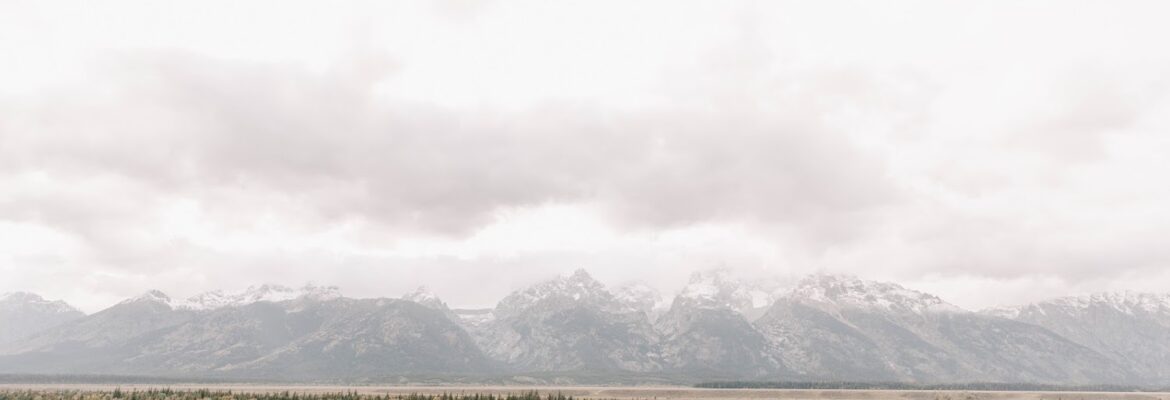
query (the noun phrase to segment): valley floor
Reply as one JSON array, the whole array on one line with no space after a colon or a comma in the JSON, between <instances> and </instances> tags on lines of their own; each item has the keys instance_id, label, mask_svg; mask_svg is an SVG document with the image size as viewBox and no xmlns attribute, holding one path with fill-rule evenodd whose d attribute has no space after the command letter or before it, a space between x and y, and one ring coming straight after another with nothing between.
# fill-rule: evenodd
<instances>
[{"instance_id":1,"label":"valley floor","mask_svg":"<svg viewBox=\"0 0 1170 400\"><path fill-rule=\"evenodd\" d=\"M337 386L299 385L285 386L251 385L127 385L63 384L0 384L0 392L18 390L57 390L112 391L117 388L126 391L165 387L177 390L192 390L208 388L215 390L230 390L234 392L261 393L288 392L317 394L345 392L374 395L442 394L508 394L535 390L541 393L558 393L583 399L603 399L626 400L644 399L665 400L751 400L755 399L852 400L891 400L900 399L933 400L1088 400L1093 399L1112 400L1170 400L1170 393L1065 392L949 391L919 390L809 390L787 389L702 389L678 387L538 386L531 387L515 386Z\"/></svg>"}]
</instances>

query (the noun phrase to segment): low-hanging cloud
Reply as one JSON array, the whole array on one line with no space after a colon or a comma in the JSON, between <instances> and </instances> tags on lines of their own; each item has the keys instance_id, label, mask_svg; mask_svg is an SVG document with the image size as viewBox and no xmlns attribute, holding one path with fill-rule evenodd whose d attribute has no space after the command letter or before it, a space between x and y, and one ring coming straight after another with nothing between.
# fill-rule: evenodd
<instances>
[{"instance_id":1,"label":"low-hanging cloud","mask_svg":"<svg viewBox=\"0 0 1170 400\"><path fill-rule=\"evenodd\" d=\"M1137 7L1103 7L1090 13L1020 7L1011 17L985 7L889 6L850 16L819 5L781 2L755 5L642 4L619 16L596 5L461 4L436 7L331 11L328 27L306 32L292 17L262 13L262 33L217 15L144 12L174 27L129 26L81 42L67 28L45 33L44 49L0 40L23 58L1 82L17 88L41 66L48 82L0 93L0 223L6 289L46 290L96 304L149 288L211 289L227 281L342 284L363 295L393 295L416 283L431 284L454 303L483 304L520 285L584 265L611 282L653 278L676 286L693 269L723 266L758 275L797 274L826 269L940 289L1010 282L1016 294L1028 287L1062 287L1065 292L1156 284L1170 257L1156 241L1167 234L1164 150L1169 105L1163 69L1170 61L1155 39L1165 29ZM956 301L976 307L1006 300L968 290ZM50 6L22 5L9 14L64 15ZM228 24L224 32L211 32L185 18ZM1035 15L1049 16L1049 30L1035 30ZM491 282L490 288L469 293L476 282ZM65 20L80 30L96 22ZM12 19L8 29L34 28ZM317 11L291 7L290 15Z\"/></svg>"},{"instance_id":2,"label":"low-hanging cloud","mask_svg":"<svg viewBox=\"0 0 1170 400\"><path fill-rule=\"evenodd\" d=\"M500 208L533 206L548 202L601 201L621 223L654 226L673 226L731 218L773 223L813 221L819 215L855 212L888 199L894 191L884 181L881 163L855 150L840 132L822 124L814 110L767 112L760 110L669 110L629 113L606 111L595 106L551 105L527 111L455 110L418 104L379 101L374 80L337 71L321 74L273 66L239 66L186 56L175 55L126 61L110 85L113 94L99 102L76 104L67 99L45 99L42 106L19 114L25 118L5 129L5 140L16 145L4 148L8 171L37 170L48 174L91 179L80 171L95 172L139 184L139 188L209 200L206 192L231 187L275 193L301 201L323 219L360 218L424 233L465 235L492 221L492 213ZM57 223L86 222L86 206L99 215L122 215L101 203L69 199L50 215L69 214ZM96 200L151 198L150 192L136 195L90 193ZM54 204L32 200L38 207L53 208Z\"/></svg>"}]
</instances>

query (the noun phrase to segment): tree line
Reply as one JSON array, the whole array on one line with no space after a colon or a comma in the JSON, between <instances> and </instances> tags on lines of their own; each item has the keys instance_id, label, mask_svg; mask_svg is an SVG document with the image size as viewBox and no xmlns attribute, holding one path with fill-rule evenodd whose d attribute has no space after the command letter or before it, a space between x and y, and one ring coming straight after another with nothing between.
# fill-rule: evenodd
<instances>
[{"instance_id":1,"label":"tree line","mask_svg":"<svg viewBox=\"0 0 1170 400\"><path fill-rule=\"evenodd\" d=\"M198 389L188 390L160 389L126 390L118 388L112 391L66 390L0 390L0 400L577 400L559 393L542 395L534 391L511 394L409 394L405 395L365 394L354 391L331 393L300 393L291 391L260 393L225 390Z\"/></svg>"},{"instance_id":2,"label":"tree line","mask_svg":"<svg viewBox=\"0 0 1170 400\"><path fill-rule=\"evenodd\" d=\"M801 389L824 390L943 390L966 391L1044 391L1067 392L1163 392L1170 391L1170 388L1146 387L1105 384L1089 385L1063 385L1032 383L1004 383L984 382L937 384L927 384L896 382L821 382L781 381L722 381L718 382L706 382L693 385L697 388L726 389Z\"/></svg>"}]
</instances>

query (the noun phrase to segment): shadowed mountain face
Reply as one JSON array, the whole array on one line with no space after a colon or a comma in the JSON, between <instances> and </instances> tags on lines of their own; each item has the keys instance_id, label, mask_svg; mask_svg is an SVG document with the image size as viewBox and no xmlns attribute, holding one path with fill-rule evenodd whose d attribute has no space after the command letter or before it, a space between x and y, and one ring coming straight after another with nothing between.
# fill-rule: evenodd
<instances>
[{"instance_id":1,"label":"shadowed mountain face","mask_svg":"<svg viewBox=\"0 0 1170 400\"><path fill-rule=\"evenodd\" d=\"M465 331L440 312L409 301L384 299L300 298L278 302L262 301L198 311L172 308L164 294L152 292L77 321L52 328L21 344L12 355L0 358L0 371L34 373L99 373L251 377L311 380L416 373L464 373L486 371L491 365Z\"/></svg>"},{"instance_id":2,"label":"shadowed mountain face","mask_svg":"<svg viewBox=\"0 0 1170 400\"><path fill-rule=\"evenodd\" d=\"M645 313L635 305L623 303L584 271L579 270L570 277L550 281L513 293L501 301L493 311L494 319L479 328L480 341L488 355L518 371L531 372L562 371L583 372L625 371L650 372L662 370L656 334Z\"/></svg>"},{"instance_id":3,"label":"shadowed mountain face","mask_svg":"<svg viewBox=\"0 0 1170 400\"><path fill-rule=\"evenodd\" d=\"M667 308L651 288L630 286L611 291L581 270L573 275L540 283L509 295L491 310L453 310L424 288L397 299L354 299L341 296L335 288L262 286L239 293L213 292L178 301L154 290L87 317L61 303L29 295L3 297L3 319L28 322L22 337L0 345L0 373L116 374L314 381L392 381L399 377L422 376L534 382L688 382L718 380L982 382L1165 384L1169 380L1170 303L1165 296L1122 294L1063 299L1021 307L975 313L958 308L937 297L894 284L815 274L780 292L745 284L722 274L696 274Z\"/></svg>"},{"instance_id":4,"label":"shadowed mountain face","mask_svg":"<svg viewBox=\"0 0 1170 400\"><path fill-rule=\"evenodd\" d=\"M134 357L141 354L140 345L166 329L178 326L190 320L193 316L192 312L184 310L175 310L170 307L168 298L160 292L152 291L138 297L130 299L92 315L41 332L8 346L8 352L15 355L0 358L0 371L34 373L124 373L139 370L152 370L153 366L137 362Z\"/></svg>"},{"instance_id":5,"label":"shadowed mountain face","mask_svg":"<svg viewBox=\"0 0 1170 400\"><path fill-rule=\"evenodd\" d=\"M249 376L296 377L303 379L358 377L379 377L400 374L474 373L487 370L491 365L467 333L443 313L409 301L381 299L372 300L335 299L324 302L306 302L287 310L294 329L312 325L312 330L304 331L273 351L247 362L224 366L216 370L231 375L242 373Z\"/></svg>"},{"instance_id":6,"label":"shadowed mountain face","mask_svg":"<svg viewBox=\"0 0 1170 400\"><path fill-rule=\"evenodd\" d=\"M660 319L658 326L662 334L664 364L684 374L726 379L758 379L766 377L783 376L787 371L771 350L769 341L749 323L743 315L727 309L694 309L682 304L678 304Z\"/></svg>"},{"instance_id":7,"label":"shadowed mountain face","mask_svg":"<svg viewBox=\"0 0 1170 400\"><path fill-rule=\"evenodd\" d=\"M734 379L759 379L764 377L787 376L791 374L776 357L767 338L746 319L758 308L753 301L752 291L742 284L720 273L700 273L692 276L690 282L675 299L669 311L657 320L656 327L662 336L664 363L673 369L685 374Z\"/></svg>"},{"instance_id":8,"label":"shadowed mountain face","mask_svg":"<svg viewBox=\"0 0 1170 400\"><path fill-rule=\"evenodd\" d=\"M170 299L160 292L152 291L126 301L89 316L38 333L10 346L11 351L24 352L33 351L46 352L72 350L79 351L132 347L140 337L180 324L192 318L192 312L187 310L174 310L169 304Z\"/></svg>"}]
</instances>

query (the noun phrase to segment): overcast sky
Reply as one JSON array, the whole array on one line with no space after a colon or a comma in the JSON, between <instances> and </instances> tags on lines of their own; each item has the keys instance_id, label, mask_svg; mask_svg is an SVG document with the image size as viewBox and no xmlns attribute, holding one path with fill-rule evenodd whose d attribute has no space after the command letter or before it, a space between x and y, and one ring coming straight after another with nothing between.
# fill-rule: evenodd
<instances>
[{"instance_id":1,"label":"overcast sky","mask_svg":"<svg viewBox=\"0 0 1170 400\"><path fill-rule=\"evenodd\" d=\"M339 285L349 296L395 296L426 284L453 306L489 306L511 290L583 267L609 286L641 280L668 292L678 289L692 271L725 267L744 277L786 281L817 271L895 281L973 309L1104 290L1168 291L1170 287L1170 46L1170 3L1109 1L828 2L457 1L336 3L311 7L288 1L57 2L0 0L0 291L26 290L65 300L91 312L152 288L181 298L208 289L239 289L258 283Z\"/></svg>"}]
</instances>

